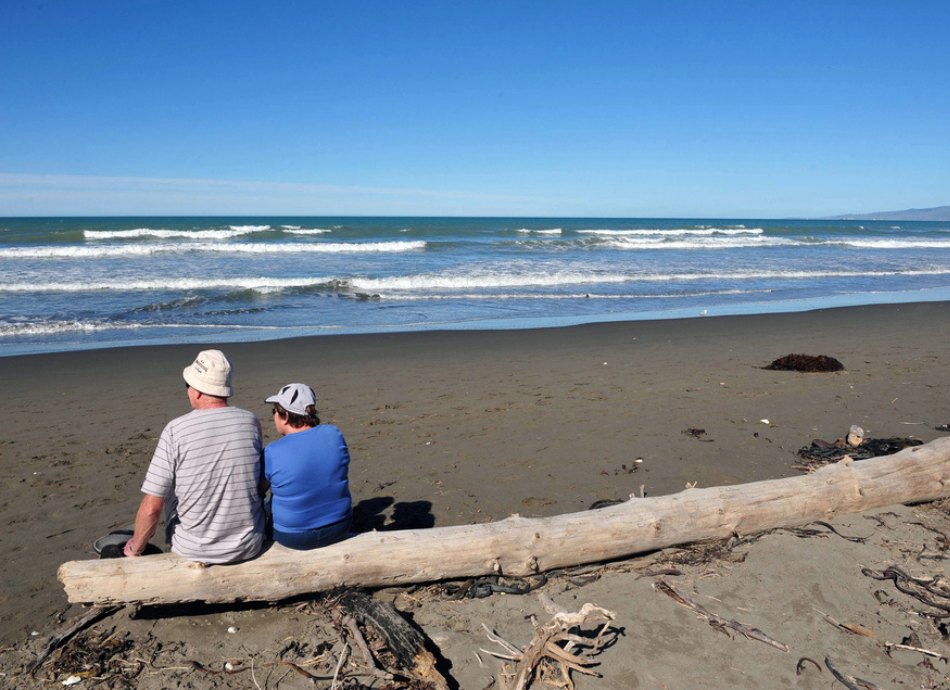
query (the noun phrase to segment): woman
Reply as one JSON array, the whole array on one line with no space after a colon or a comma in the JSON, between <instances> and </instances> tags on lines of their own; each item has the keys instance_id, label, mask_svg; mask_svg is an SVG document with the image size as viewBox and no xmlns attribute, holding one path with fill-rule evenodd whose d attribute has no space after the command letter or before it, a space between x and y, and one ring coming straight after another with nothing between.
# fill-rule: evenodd
<instances>
[{"instance_id":1,"label":"woman","mask_svg":"<svg viewBox=\"0 0 950 690\"><path fill-rule=\"evenodd\" d=\"M263 490L270 488L272 497L273 536L275 541L289 548L301 550L316 548L338 541L348 533L352 514L351 498L348 485L349 452L344 437L335 425L321 424L316 409L316 398L313 390L305 384L291 382L264 402L273 404L273 419L277 432L283 437L267 445L264 452L264 475Z\"/></svg>"}]
</instances>

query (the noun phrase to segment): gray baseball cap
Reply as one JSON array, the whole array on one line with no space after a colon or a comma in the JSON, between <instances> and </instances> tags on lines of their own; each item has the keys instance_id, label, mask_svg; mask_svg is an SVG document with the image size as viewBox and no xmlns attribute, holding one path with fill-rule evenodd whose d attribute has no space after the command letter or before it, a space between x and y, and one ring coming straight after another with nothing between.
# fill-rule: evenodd
<instances>
[{"instance_id":1,"label":"gray baseball cap","mask_svg":"<svg viewBox=\"0 0 950 690\"><path fill-rule=\"evenodd\" d=\"M303 383L290 383L281 388L276 394L265 399L265 403L278 403L285 411L298 415L307 416L307 406L316 405L316 396L312 388Z\"/></svg>"}]
</instances>

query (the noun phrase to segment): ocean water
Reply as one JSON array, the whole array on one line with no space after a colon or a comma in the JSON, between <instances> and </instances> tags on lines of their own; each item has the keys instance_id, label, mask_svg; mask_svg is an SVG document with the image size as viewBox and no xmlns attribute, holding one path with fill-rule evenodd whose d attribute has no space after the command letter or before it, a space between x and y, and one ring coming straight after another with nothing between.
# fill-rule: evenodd
<instances>
[{"instance_id":1,"label":"ocean water","mask_svg":"<svg viewBox=\"0 0 950 690\"><path fill-rule=\"evenodd\" d=\"M257 340L303 335L458 328L519 328L613 320L775 312L845 305L950 299L950 223L718 219L234 217L0 218L0 355L141 344Z\"/></svg>"}]
</instances>

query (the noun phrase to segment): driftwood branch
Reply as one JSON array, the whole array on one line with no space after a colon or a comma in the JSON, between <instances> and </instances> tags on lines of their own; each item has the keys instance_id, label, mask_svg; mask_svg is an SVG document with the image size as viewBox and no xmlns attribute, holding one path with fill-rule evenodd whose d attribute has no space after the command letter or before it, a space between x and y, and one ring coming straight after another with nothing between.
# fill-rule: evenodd
<instances>
[{"instance_id":1,"label":"driftwood branch","mask_svg":"<svg viewBox=\"0 0 950 690\"><path fill-rule=\"evenodd\" d=\"M100 604L127 603L228 602L242 600L272 601L344 586L379 587L492 575L528 576L553 569L620 558L690 542L717 539L831 519L833 515L950 496L950 438L944 438L891 455L857 462L841 461L807 475L718 488L692 489L668 496L634 499L602 509L543 518L513 517L493 523L413 530L366 533L315 551L294 551L275 545L254 560L235 565L205 567L170 553L143 557L67 562L58 571L69 601Z\"/></svg>"},{"instance_id":2,"label":"driftwood branch","mask_svg":"<svg viewBox=\"0 0 950 690\"><path fill-rule=\"evenodd\" d=\"M588 602L577 612L571 613L557 606L543 595L539 595L545 608L554 614L550 621L542 625L535 623L534 637L522 650L485 626L489 640L501 646L504 652L483 651L514 664L505 664L502 673L503 683L511 690L526 690L537 678L546 679L545 667L549 666L557 671L558 677L556 684L574 690L571 672L600 677L590 667L597 664L593 658L614 639L619 631L611 625L616 614ZM599 625L600 629L593 636L578 634L584 625Z\"/></svg>"}]
</instances>

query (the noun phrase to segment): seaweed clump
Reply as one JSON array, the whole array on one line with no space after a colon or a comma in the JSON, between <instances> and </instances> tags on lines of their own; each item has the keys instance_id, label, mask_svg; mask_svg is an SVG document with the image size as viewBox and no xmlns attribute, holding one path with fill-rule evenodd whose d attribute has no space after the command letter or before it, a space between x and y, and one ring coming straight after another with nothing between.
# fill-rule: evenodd
<instances>
[{"instance_id":1,"label":"seaweed clump","mask_svg":"<svg viewBox=\"0 0 950 690\"><path fill-rule=\"evenodd\" d=\"M922 440L908 437L892 437L879 439L867 438L863 439L858 446L852 446L842 439L838 439L834 443L815 438L810 446L800 448L797 454L804 462L793 466L797 469L811 471L823 465L836 462L848 456L855 460L861 460L877 457L892 455L906 448L922 445Z\"/></svg>"},{"instance_id":2,"label":"seaweed clump","mask_svg":"<svg viewBox=\"0 0 950 690\"><path fill-rule=\"evenodd\" d=\"M789 354L775 360L763 368L767 370L773 370L807 372L833 372L845 370L843 364L836 358L825 355Z\"/></svg>"}]
</instances>

